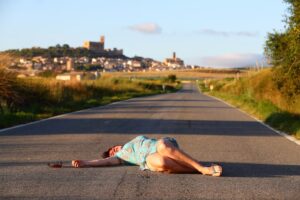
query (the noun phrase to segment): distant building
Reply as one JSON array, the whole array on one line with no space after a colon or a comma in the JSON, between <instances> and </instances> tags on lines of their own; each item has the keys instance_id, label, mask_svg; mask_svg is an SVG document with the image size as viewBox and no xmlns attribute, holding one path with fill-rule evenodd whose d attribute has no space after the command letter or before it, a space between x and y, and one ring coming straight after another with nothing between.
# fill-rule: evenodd
<instances>
[{"instance_id":1,"label":"distant building","mask_svg":"<svg viewBox=\"0 0 300 200\"><path fill-rule=\"evenodd\" d=\"M92 51L100 55L113 56L121 56L123 55L123 51L124 50L120 49L113 48L113 50L109 49L104 49L105 45L105 37L103 36L100 37L100 42L85 41L83 45L83 47Z\"/></svg>"},{"instance_id":2,"label":"distant building","mask_svg":"<svg viewBox=\"0 0 300 200\"><path fill-rule=\"evenodd\" d=\"M113 50L109 49L106 49L105 52L107 55L112 56L119 56L123 55L123 49L119 49L113 48Z\"/></svg>"},{"instance_id":3,"label":"distant building","mask_svg":"<svg viewBox=\"0 0 300 200\"><path fill-rule=\"evenodd\" d=\"M69 81L73 80L80 81L82 80L82 74L78 74L80 73L76 74L72 73L72 74L67 73L65 74L60 74L56 76L57 81L58 80Z\"/></svg>"},{"instance_id":4,"label":"distant building","mask_svg":"<svg viewBox=\"0 0 300 200\"><path fill-rule=\"evenodd\" d=\"M61 74L57 75L56 78L57 80L70 81L82 81L83 79L86 80L94 80L101 77L100 73L97 71L94 72L89 73L77 72L73 72Z\"/></svg>"},{"instance_id":5,"label":"distant building","mask_svg":"<svg viewBox=\"0 0 300 200\"><path fill-rule=\"evenodd\" d=\"M184 61L179 58L176 57L176 53L174 51L173 54L173 58L167 58L164 60L164 64L170 67L179 67L184 66Z\"/></svg>"},{"instance_id":6,"label":"distant building","mask_svg":"<svg viewBox=\"0 0 300 200\"><path fill-rule=\"evenodd\" d=\"M104 51L105 40L104 36L101 36L100 38L100 42L85 41L83 45L83 47L88 49L96 53L103 53Z\"/></svg>"},{"instance_id":7,"label":"distant building","mask_svg":"<svg viewBox=\"0 0 300 200\"><path fill-rule=\"evenodd\" d=\"M70 57L67 61L66 66L66 70L69 71L73 70L74 68L74 60L71 58Z\"/></svg>"},{"instance_id":8,"label":"distant building","mask_svg":"<svg viewBox=\"0 0 300 200\"><path fill-rule=\"evenodd\" d=\"M136 60L129 60L128 59L127 64L129 67L137 68L141 68L142 67L142 63L140 61Z\"/></svg>"}]
</instances>

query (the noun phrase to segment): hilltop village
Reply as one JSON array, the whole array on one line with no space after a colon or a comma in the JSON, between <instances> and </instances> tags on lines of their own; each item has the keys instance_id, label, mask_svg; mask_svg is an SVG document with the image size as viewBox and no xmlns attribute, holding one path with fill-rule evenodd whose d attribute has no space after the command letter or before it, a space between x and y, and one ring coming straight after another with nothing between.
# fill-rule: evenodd
<instances>
[{"instance_id":1,"label":"hilltop village","mask_svg":"<svg viewBox=\"0 0 300 200\"><path fill-rule=\"evenodd\" d=\"M127 57L123 54L123 49L116 49L118 48L108 49L105 48L105 37L101 35L99 42L89 41L84 41L82 48L72 48L67 45L51 47L44 49L35 48L22 50L9 50L6 52L10 53L17 54L19 58L18 60L12 63L10 68L18 72L20 77L29 76L34 76L43 72L52 72L57 74L56 78L64 80L76 79L80 80L83 72L92 74L92 77L97 78L101 73L110 72L135 72L139 71L143 72L152 71L164 71L186 69L199 68L199 66L189 66L185 65L183 60L177 57L174 51L171 58L167 58L162 62L154 60L150 58L145 58L136 56L131 58Z\"/></svg>"}]
</instances>

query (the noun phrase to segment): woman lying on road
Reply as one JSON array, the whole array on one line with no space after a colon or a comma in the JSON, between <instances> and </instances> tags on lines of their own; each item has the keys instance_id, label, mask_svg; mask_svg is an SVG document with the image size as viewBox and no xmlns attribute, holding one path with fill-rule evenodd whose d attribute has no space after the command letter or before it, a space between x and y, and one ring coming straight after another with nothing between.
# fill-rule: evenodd
<instances>
[{"instance_id":1,"label":"woman lying on road","mask_svg":"<svg viewBox=\"0 0 300 200\"><path fill-rule=\"evenodd\" d=\"M179 173L184 173L199 172L205 175L217 176L221 176L222 172L222 167L218 165L213 165L209 167L205 167L186 153L179 148L178 144L174 138L167 137L162 139L150 139L144 136L139 136L122 146L114 146L108 149L102 156L105 159L95 160L73 160L72 165L77 168L82 167L92 167L109 166L125 164L130 164L139 165L142 170L148 169L152 171L160 172Z\"/></svg>"}]
</instances>

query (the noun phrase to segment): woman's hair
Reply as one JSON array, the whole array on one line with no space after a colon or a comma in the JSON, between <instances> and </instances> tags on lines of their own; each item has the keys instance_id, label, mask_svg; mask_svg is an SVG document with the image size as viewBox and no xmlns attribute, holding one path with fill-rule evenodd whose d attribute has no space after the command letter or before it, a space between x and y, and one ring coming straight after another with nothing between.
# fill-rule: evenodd
<instances>
[{"instance_id":1,"label":"woman's hair","mask_svg":"<svg viewBox=\"0 0 300 200\"><path fill-rule=\"evenodd\" d=\"M110 147L107 151L103 152L101 156L103 157L101 158L108 158L109 156L109 152L111 148Z\"/></svg>"},{"instance_id":2,"label":"woman's hair","mask_svg":"<svg viewBox=\"0 0 300 200\"><path fill-rule=\"evenodd\" d=\"M115 145L109 148L108 149L107 151L103 152L101 156L103 157L101 158L106 158L110 157L109 154L110 150L115 147L117 146L121 146L119 145Z\"/></svg>"}]
</instances>

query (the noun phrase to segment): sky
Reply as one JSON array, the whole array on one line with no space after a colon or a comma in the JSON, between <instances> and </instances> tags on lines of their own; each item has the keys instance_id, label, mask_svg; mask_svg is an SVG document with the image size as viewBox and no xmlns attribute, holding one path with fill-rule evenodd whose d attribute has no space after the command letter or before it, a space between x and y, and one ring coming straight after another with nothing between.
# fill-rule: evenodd
<instances>
[{"instance_id":1,"label":"sky","mask_svg":"<svg viewBox=\"0 0 300 200\"><path fill-rule=\"evenodd\" d=\"M287 5L281 0L143 0L0 0L0 50L28 48L34 47L47 47L59 44L68 44L73 47L81 47L86 40L98 41L101 35L105 35L105 48L115 48L123 49L126 56L139 56L151 58L161 61L172 56L173 52L187 64L211 67L240 67L263 62L264 44L267 38L267 33L284 30L284 17L287 13Z\"/></svg>"}]
</instances>

